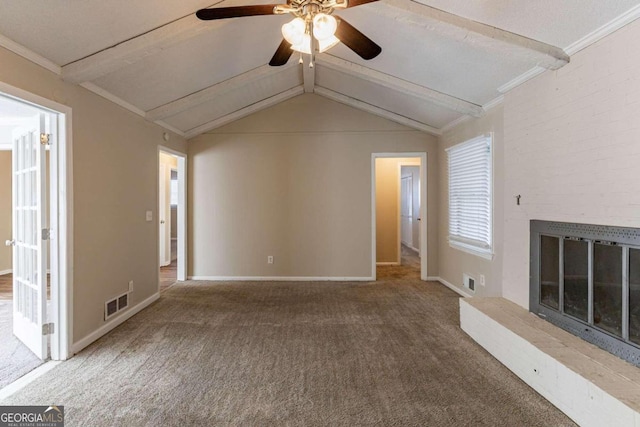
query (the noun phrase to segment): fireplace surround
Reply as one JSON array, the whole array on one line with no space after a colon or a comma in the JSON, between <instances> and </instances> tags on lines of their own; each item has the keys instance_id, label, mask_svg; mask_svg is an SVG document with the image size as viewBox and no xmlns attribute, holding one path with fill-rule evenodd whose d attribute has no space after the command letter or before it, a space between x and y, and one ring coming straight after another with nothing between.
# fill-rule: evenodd
<instances>
[{"instance_id":1,"label":"fireplace surround","mask_svg":"<svg viewBox=\"0 0 640 427\"><path fill-rule=\"evenodd\" d=\"M560 327L635 365L640 367L640 229L621 227L532 220L530 224L530 311Z\"/></svg>"}]
</instances>

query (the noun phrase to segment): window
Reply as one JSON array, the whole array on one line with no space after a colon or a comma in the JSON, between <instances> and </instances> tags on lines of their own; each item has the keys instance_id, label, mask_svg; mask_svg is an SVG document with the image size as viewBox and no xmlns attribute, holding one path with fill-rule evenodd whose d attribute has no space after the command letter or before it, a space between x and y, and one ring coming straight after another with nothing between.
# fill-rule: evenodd
<instances>
[{"instance_id":1,"label":"window","mask_svg":"<svg viewBox=\"0 0 640 427\"><path fill-rule=\"evenodd\" d=\"M491 259L492 255L492 157L491 153L492 135L488 134L470 140L447 149L448 157L449 197L449 242L452 247Z\"/></svg>"},{"instance_id":2,"label":"window","mask_svg":"<svg viewBox=\"0 0 640 427\"><path fill-rule=\"evenodd\" d=\"M178 180L173 178L173 170L172 173L172 177L170 181L170 204L176 206L178 205Z\"/></svg>"}]
</instances>

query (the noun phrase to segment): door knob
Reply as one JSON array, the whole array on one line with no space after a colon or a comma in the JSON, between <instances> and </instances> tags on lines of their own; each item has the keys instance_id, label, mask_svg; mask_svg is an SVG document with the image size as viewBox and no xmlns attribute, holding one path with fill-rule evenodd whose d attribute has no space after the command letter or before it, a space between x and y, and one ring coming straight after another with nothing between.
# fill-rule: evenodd
<instances>
[{"instance_id":1,"label":"door knob","mask_svg":"<svg viewBox=\"0 0 640 427\"><path fill-rule=\"evenodd\" d=\"M163 220L160 221L161 224L165 224L165 221Z\"/></svg>"},{"instance_id":2,"label":"door knob","mask_svg":"<svg viewBox=\"0 0 640 427\"><path fill-rule=\"evenodd\" d=\"M6 246L14 246L15 244L15 240L6 240L5 243Z\"/></svg>"}]
</instances>

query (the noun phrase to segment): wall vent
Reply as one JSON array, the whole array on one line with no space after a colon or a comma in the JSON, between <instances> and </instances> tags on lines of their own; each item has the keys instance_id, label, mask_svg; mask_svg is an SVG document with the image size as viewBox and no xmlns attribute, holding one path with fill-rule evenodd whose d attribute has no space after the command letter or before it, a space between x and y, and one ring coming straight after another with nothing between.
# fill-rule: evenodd
<instances>
[{"instance_id":1,"label":"wall vent","mask_svg":"<svg viewBox=\"0 0 640 427\"><path fill-rule=\"evenodd\" d=\"M463 274L463 286L473 292L475 291L475 279L467 274Z\"/></svg>"},{"instance_id":2,"label":"wall vent","mask_svg":"<svg viewBox=\"0 0 640 427\"><path fill-rule=\"evenodd\" d=\"M104 319L106 320L128 307L128 299L129 293L126 293L105 302L105 310L104 315L105 313Z\"/></svg>"}]
</instances>

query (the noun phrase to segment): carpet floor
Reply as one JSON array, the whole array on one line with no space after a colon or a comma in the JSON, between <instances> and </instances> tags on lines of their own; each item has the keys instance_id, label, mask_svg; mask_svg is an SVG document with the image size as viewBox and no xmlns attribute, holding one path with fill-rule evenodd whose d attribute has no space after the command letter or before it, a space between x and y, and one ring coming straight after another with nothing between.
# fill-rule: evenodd
<instances>
[{"instance_id":1,"label":"carpet floor","mask_svg":"<svg viewBox=\"0 0 640 427\"><path fill-rule=\"evenodd\" d=\"M42 364L44 363L37 357L21 342L13 335L13 314L12 301L0 301L0 388L6 386Z\"/></svg>"},{"instance_id":2,"label":"carpet floor","mask_svg":"<svg viewBox=\"0 0 640 427\"><path fill-rule=\"evenodd\" d=\"M0 404L65 404L66 426L254 426L573 426L571 421L488 354L459 328L457 295L440 284L415 280L397 280L391 271L377 282L319 283L265 282L189 282L176 284L162 293L161 299L65 363L64 362Z\"/></svg>"}]
</instances>

